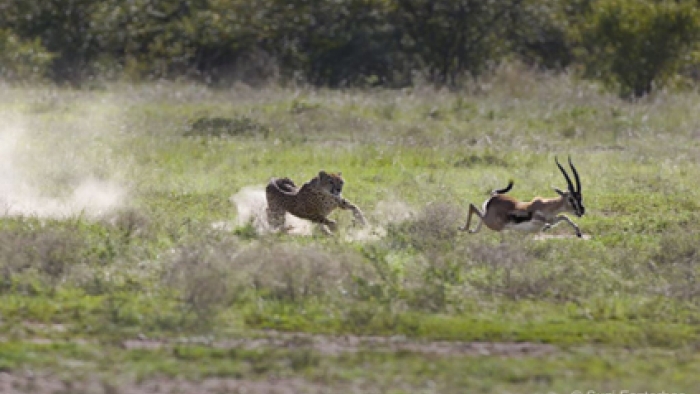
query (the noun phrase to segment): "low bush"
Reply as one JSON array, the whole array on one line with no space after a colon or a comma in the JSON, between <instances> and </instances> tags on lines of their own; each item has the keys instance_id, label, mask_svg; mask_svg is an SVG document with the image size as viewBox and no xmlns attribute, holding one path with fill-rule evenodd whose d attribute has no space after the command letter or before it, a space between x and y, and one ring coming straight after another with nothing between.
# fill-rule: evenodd
<instances>
[{"instance_id":1,"label":"low bush","mask_svg":"<svg viewBox=\"0 0 700 394\"><path fill-rule=\"evenodd\" d=\"M270 128L248 117L241 116L232 118L222 117L201 117L197 119L188 126L185 132L185 136L211 136L215 137L228 136L261 136L265 138L270 134Z\"/></svg>"},{"instance_id":2,"label":"low bush","mask_svg":"<svg viewBox=\"0 0 700 394\"><path fill-rule=\"evenodd\" d=\"M36 229L31 224L26 227L20 226L0 229L0 272L2 279L0 286L0 292L30 292L39 291L43 288L53 291L67 276L73 267L87 262L86 250L88 246L85 239L71 229L47 227Z\"/></svg>"}]
</instances>

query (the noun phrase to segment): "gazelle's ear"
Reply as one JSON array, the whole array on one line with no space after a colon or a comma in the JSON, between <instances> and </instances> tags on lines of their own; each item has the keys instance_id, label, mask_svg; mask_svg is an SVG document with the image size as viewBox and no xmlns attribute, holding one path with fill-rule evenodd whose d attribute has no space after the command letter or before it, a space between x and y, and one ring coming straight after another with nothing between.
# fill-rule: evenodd
<instances>
[{"instance_id":1,"label":"gazelle's ear","mask_svg":"<svg viewBox=\"0 0 700 394\"><path fill-rule=\"evenodd\" d=\"M564 192L558 188L554 187L553 186L554 191L561 196L562 196L566 193Z\"/></svg>"}]
</instances>

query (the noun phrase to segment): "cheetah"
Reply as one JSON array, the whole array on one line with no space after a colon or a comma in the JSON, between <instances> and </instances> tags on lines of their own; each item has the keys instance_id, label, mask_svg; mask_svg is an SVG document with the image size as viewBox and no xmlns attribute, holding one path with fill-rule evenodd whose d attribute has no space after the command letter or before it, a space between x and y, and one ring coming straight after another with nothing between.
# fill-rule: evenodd
<instances>
[{"instance_id":1,"label":"cheetah","mask_svg":"<svg viewBox=\"0 0 700 394\"><path fill-rule=\"evenodd\" d=\"M344 181L340 172L336 174L320 171L317 176L298 188L290 178L272 178L266 188L266 197L268 206L266 211L269 225L274 229L283 228L285 221L285 213L288 212L297 217L318 223L322 231L327 234L332 234L337 228L336 222L326 217L335 209L339 208L353 211L354 220L362 225L366 225L366 220L361 210L356 206L341 196Z\"/></svg>"}]
</instances>

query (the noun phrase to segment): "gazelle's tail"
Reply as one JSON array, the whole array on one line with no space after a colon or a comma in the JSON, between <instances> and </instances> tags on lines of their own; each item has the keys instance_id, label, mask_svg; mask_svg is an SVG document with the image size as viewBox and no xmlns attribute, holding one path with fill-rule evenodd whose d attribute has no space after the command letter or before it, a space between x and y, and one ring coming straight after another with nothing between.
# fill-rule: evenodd
<instances>
[{"instance_id":1,"label":"gazelle's tail","mask_svg":"<svg viewBox=\"0 0 700 394\"><path fill-rule=\"evenodd\" d=\"M499 194L504 194L510 191L512 188L514 184L514 182L513 180L509 180L509 182L507 186L505 188L501 189L495 189L492 191L492 195Z\"/></svg>"}]
</instances>

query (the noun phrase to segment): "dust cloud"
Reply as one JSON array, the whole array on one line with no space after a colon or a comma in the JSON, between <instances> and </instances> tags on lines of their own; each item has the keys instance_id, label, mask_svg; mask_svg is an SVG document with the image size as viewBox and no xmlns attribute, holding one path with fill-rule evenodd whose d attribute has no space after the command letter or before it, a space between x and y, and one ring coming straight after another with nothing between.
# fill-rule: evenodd
<instances>
[{"instance_id":1,"label":"dust cloud","mask_svg":"<svg viewBox=\"0 0 700 394\"><path fill-rule=\"evenodd\" d=\"M383 200L378 202L371 215L373 219L368 218L369 224L364 227L351 227L346 231L345 238L348 241L367 241L376 240L386 236L387 231L386 226L390 224L402 222L411 218L415 213L409 205L399 200Z\"/></svg>"},{"instance_id":2,"label":"dust cloud","mask_svg":"<svg viewBox=\"0 0 700 394\"><path fill-rule=\"evenodd\" d=\"M408 205L399 201L380 201L371 215L366 219L370 222L366 227L352 226L340 230L346 241L366 241L378 239L386 235L385 225L403 221L409 219L415 213ZM273 231L267 223L266 212L267 203L263 186L246 186L229 199L236 207L238 215L233 226L238 227L251 224L258 234L266 234ZM315 224L309 221L287 214L285 224L289 227L288 234L307 236L312 235ZM336 210L332 216L335 216L342 211ZM383 225L373 224L374 219Z\"/></svg>"},{"instance_id":3,"label":"dust cloud","mask_svg":"<svg viewBox=\"0 0 700 394\"><path fill-rule=\"evenodd\" d=\"M85 174L84 163L71 162L70 157L80 157L80 149L86 149L84 145L78 144L67 151L62 146L59 158L47 156L35 147L46 142L40 140L41 136L32 135L27 120L15 113L2 112L3 122L0 126L0 216L32 216L44 218L62 218L80 215L87 217L99 217L121 207L127 195L126 190L115 181ZM82 174L69 175L73 168L83 166ZM65 135L64 138L70 141L71 135Z\"/></svg>"}]
</instances>

